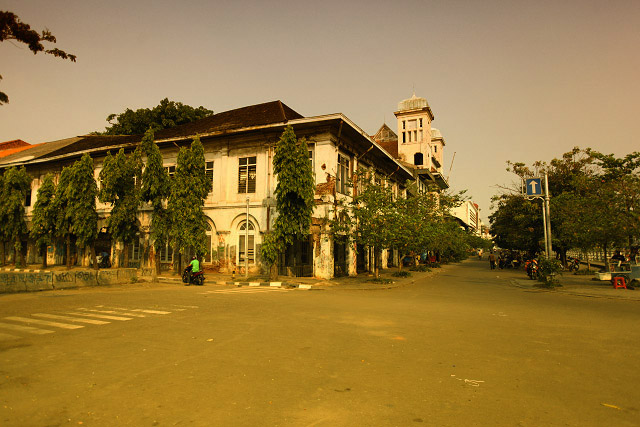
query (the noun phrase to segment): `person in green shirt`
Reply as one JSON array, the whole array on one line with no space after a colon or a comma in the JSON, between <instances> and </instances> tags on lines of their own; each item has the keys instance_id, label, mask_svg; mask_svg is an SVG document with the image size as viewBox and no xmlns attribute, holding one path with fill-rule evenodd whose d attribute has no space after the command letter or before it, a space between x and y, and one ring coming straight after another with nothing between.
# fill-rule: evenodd
<instances>
[{"instance_id":1,"label":"person in green shirt","mask_svg":"<svg viewBox=\"0 0 640 427\"><path fill-rule=\"evenodd\" d=\"M191 274L199 272L199 262L195 256L193 256L191 261L190 264L192 268L191 269Z\"/></svg>"}]
</instances>

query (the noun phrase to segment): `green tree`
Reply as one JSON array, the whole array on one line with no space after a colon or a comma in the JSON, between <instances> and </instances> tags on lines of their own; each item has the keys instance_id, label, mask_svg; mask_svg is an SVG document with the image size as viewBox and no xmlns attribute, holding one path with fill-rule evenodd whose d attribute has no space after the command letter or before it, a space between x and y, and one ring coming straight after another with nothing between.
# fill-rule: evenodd
<instances>
[{"instance_id":1,"label":"green tree","mask_svg":"<svg viewBox=\"0 0 640 427\"><path fill-rule=\"evenodd\" d=\"M9 242L13 243L14 255L14 263L18 264L17 257L20 256L21 265L25 265L24 255L22 253L22 244L21 239L27 232L27 228L25 220L25 201L27 193L30 191L32 178L27 173L24 167L18 168L12 167L5 171L2 182L2 203L0 206L0 228L3 238L3 242Z\"/></svg>"},{"instance_id":2,"label":"green tree","mask_svg":"<svg viewBox=\"0 0 640 427\"><path fill-rule=\"evenodd\" d=\"M180 102L169 101L166 97L156 107L150 108L142 108L134 111L128 108L122 113L118 114L110 114L106 119L110 124L103 134L108 135L127 135L142 134L151 129L154 131L170 128L206 117L213 114L213 111L207 109L201 106L196 108L184 104Z\"/></svg>"},{"instance_id":3,"label":"green tree","mask_svg":"<svg viewBox=\"0 0 640 427\"><path fill-rule=\"evenodd\" d=\"M363 245L374 251L375 267L375 277L379 278L379 268L381 264L381 256L382 250L392 247L397 242L396 233L399 217L397 207L391 187L376 183L372 176L367 177L361 174L357 177L358 183L357 192L351 204L351 211L355 224L354 235L356 243Z\"/></svg>"},{"instance_id":4,"label":"green tree","mask_svg":"<svg viewBox=\"0 0 640 427\"><path fill-rule=\"evenodd\" d=\"M30 234L42 256L42 268L47 268L47 247L54 243L56 216L54 197L56 189L52 174L47 174L44 178L41 185L38 190L37 195L32 214L32 225Z\"/></svg>"},{"instance_id":5,"label":"green tree","mask_svg":"<svg viewBox=\"0 0 640 427\"><path fill-rule=\"evenodd\" d=\"M141 147L147 159L145 167L142 176L142 200L151 204L152 208L151 219L151 237L154 247L154 271L157 275L160 271L160 254L167 242L170 228L169 217L167 210L164 205L170 194L169 176L167 171L163 165L163 157L158 147L154 142L154 134L153 130L149 129L142 140Z\"/></svg>"},{"instance_id":6,"label":"green tree","mask_svg":"<svg viewBox=\"0 0 640 427\"><path fill-rule=\"evenodd\" d=\"M31 28L28 24L21 22L18 16L11 12L5 11L0 11L0 42L11 40L26 44L29 50L36 54L40 52L64 59L68 59L75 63L76 56L65 52L56 48L46 49L42 42L56 43L56 39L50 31L46 29L39 33ZM4 93L0 91L0 105L10 102L8 96Z\"/></svg>"},{"instance_id":7,"label":"green tree","mask_svg":"<svg viewBox=\"0 0 640 427\"><path fill-rule=\"evenodd\" d=\"M121 242L124 248L123 264L127 268L129 260L129 246L137 236L139 231L137 223L137 215L140 202L140 189L142 166L140 149L138 147L134 152L127 156L122 148L115 157L108 153L103 163L103 168L100 173L99 177L101 184L99 195L99 200L104 203L110 203L112 208L108 221L108 228L114 241Z\"/></svg>"},{"instance_id":8,"label":"green tree","mask_svg":"<svg viewBox=\"0 0 640 427\"><path fill-rule=\"evenodd\" d=\"M93 161L89 155L85 153L80 160L75 162L72 168L72 173L70 183L67 192L69 200L68 208L70 209L71 225L71 231L76 239L76 245L85 252L88 247L94 268L98 268L96 257L94 244L98 233L97 225L98 221L98 215L96 209L96 199L98 195L98 190L96 181L94 175L94 166Z\"/></svg>"},{"instance_id":9,"label":"green tree","mask_svg":"<svg viewBox=\"0 0 640 427\"><path fill-rule=\"evenodd\" d=\"M527 251L531 255L536 254L542 247L541 242L544 238L544 231L542 221L541 205L517 195L504 194L500 196L494 196L492 203L495 211L489 216L491 227L491 234L496 245L503 249Z\"/></svg>"},{"instance_id":10,"label":"green tree","mask_svg":"<svg viewBox=\"0 0 640 427\"><path fill-rule=\"evenodd\" d=\"M66 260L66 265L69 269L73 263L71 259L71 251L73 235L72 230L72 225L73 221L69 195L73 172L71 167L64 167L61 172L59 180L55 190L53 208L56 214L55 231L55 236L59 241L64 242L65 246Z\"/></svg>"},{"instance_id":11,"label":"green tree","mask_svg":"<svg viewBox=\"0 0 640 427\"><path fill-rule=\"evenodd\" d=\"M199 257L208 254L206 234L206 220L203 210L204 201L213 186L206 178L205 169L204 150L200 141L197 136L193 141L189 149L182 147L179 152L168 203L168 207L170 222L170 228L169 235L175 251L178 255L178 270L182 269L182 256L192 252Z\"/></svg>"},{"instance_id":12,"label":"green tree","mask_svg":"<svg viewBox=\"0 0 640 427\"><path fill-rule=\"evenodd\" d=\"M262 261L268 266L272 267L281 253L296 240L303 240L308 236L312 221L312 215L315 204L314 199L315 185L311 165L309 161L308 146L304 138L298 140L292 127L287 125L276 146L273 161L273 166L277 181L275 192L277 215L270 235L266 238L261 250ZM276 272L271 268L273 278Z\"/></svg>"}]
</instances>

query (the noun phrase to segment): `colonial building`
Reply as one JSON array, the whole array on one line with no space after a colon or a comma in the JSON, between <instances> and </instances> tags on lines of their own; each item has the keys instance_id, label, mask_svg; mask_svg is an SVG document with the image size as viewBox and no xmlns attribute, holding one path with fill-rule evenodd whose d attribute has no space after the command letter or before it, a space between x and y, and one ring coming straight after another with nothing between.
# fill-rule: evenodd
<instances>
[{"instance_id":1,"label":"colonial building","mask_svg":"<svg viewBox=\"0 0 640 427\"><path fill-rule=\"evenodd\" d=\"M432 127L431 124L435 117L426 99L413 94L413 96L398 103L398 109L393 113L396 117L396 134L385 122L372 138L377 142L392 156L408 168L412 170L419 183L425 186L429 183L436 184L438 188L446 190L449 186L443 174L443 165L445 141L439 130Z\"/></svg>"},{"instance_id":2,"label":"colonial building","mask_svg":"<svg viewBox=\"0 0 640 427\"><path fill-rule=\"evenodd\" d=\"M357 274L358 260L355 251L329 229L328 222L338 199L350 199L352 189L349 182L356 169L367 168L385 177L397 192L402 192L405 181L414 179L414 174L407 163L397 160L342 113L311 117L304 117L278 100L216 114L191 123L160 131L155 134L155 142L161 150L165 165L170 175L174 172L179 148L190 144L194 137L199 136L205 151L206 174L214 186L203 204L208 226L207 234L209 251L203 260L204 265L225 269L238 269L248 264L250 270L260 269L260 248L264 235L272 226L275 213L274 192L276 185L272 162L275 146L286 126L291 124L298 138L306 138L316 185L315 207L311 233L308 240L298 242L280 261L281 273L330 278L337 274ZM87 152L94 159L96 180L107 152L114 153L121 149L131 153L142 139L142 135L122 136L85 135L37 145L0 159L0 168L23 165L33 178L32 195L26 204L29 222L38 188L47 172L59 175L63 167L69 166ZM142 205L138 216L140 236L130 249L131 266L149 265L153 254L149 240L150 206ZM111 240L105 223L110 211L110 205L98 203L100 235L96 250L113 253L117 266L120 249ZM65 256L61 246L49 249L49 262L62 263ZM161 260L167 268L177 259L168 245L161 253ZM27 262L36 263L41 261L31 242L27 242ZM416 124L416 128L430 136L432 115L426 114L422 125ZM432 149L429 141L425 149L419 148L424 158ZM412 115L402 113L403 120L413 120ZM404 147L402 153L410 153Z\"/></svg>"}]
</instances>

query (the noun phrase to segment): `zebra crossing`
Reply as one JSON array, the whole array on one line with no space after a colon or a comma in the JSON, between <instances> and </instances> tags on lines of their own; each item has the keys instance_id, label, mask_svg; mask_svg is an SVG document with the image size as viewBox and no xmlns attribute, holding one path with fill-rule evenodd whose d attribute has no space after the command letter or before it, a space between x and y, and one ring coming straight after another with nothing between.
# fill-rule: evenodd
<instances>
[{"instance_id":1,"label":"zebra crossing","mask_svg":"<svg viewBox=\"0 0 640 427\"><path fill-rule=\"evenodd\" d=\"M115 322L129 321L141 318L167 315L176 312L199 308L196 306L183 306L175 305L169 308L138 308L116 307L98 305L93 307L78 307L70 311L51 313L33 313L28 315L0 317L0 342L17 340L30 335L42 335L51 334L61 330L75 330L87 327L105 325Z\"/></svg>"},{"instance_id":2,"label":"zebra crossing","mask_svg":"<svg viewBox=\"0 0 640 427\"><path fill-rule=\"evenodd\" d=\"M287 292L291 290L291 289L279 287L261 286L251 286L247 287L240 287L224 289L209 290L204 292L199 293L202 295L215 294L246 294L257 293L280 292Z\"/></svg>"}]
</instances>

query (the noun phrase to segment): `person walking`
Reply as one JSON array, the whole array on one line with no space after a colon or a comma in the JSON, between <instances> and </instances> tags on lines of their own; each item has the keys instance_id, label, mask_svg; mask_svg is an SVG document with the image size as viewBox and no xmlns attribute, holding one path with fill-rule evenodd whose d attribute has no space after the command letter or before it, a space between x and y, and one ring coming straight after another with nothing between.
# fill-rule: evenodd
<instances>
[{"instance_id":1,"label":"person walking","mask_svg":"<svg viewBox=\"0 0 640 427\"><path fill-rule=\"evenodd\" d=\"M489 258L490 266L491 270L495 269L496 265L496 258L494 253L492 251L489 256Z\"/></svg>"}]
</instances>

